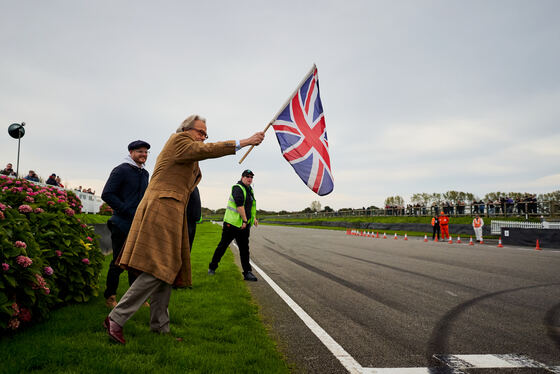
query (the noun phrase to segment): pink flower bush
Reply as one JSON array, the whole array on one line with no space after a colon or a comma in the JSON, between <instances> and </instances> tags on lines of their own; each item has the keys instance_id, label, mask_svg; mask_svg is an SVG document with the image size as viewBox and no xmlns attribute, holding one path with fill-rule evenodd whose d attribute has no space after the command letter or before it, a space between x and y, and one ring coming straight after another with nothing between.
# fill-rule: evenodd
<instances>
[{"instance_id":1,"label":"pink flower bush","mask_svg":"<svg viewBox=\"0 0 560 374\"><path fill-rule=\"evenodd\" d=\"M8 324L8 328L12 330L16 330L19 327L20 323L18 319L11 319Z\"/></svg>"},{"instance_id":2,"label":"pink flower bush","mask_svg":"<svg viewBox=\"0 0 560 374\"><path fill-rule=\"evenodd\" d=\"M43 213L45 211L41 208L35 208L34 211L34 213L39 214L39 213Z\"/></svg>"},{"instance_id":3,"label":"pink flower bush","mask_svg":"<svg viewBox=\"0 0 560 374\"><path fill-rule=\"evenodd\" d=\"M33 197L29 196L26 196L25 201L31 203L33 203L35 201Z\"/></svg>"},{"instance_id":4,"label":"pink flower bush","mask_svg":"<svg viewBox=\"0 0 560 374\"><path fill-rule=\"evenodd\" d=\"M81 260L84 264L89 265L90 263L90 262L88 258L84 258Z\"/></svg>"},{"instance_id":5,"label":"pink flower bush","mask_svg":"<svg viewBox=\"0 0 560 374\"><path fill-rule=\"evenodd\" d=\"M41 275L37 274L35 274L35 277L37 281L37 284L33 285L32 288L35 289L42 289L46 294L50 294L50 290L47 286L49 285L47 283Z\"/></svg>"},{"instance_id":6,"label":"pink flower bush","mask_svg":"<svg viewBox=\"0 0 560 374\"><path fill-rule=\"evenodd\" d=\"M10 267L10 265L6 263L2 263L2 270L4 271L8 271Z\"/></svg>"},{"instance_id":7,"label":"pink flower bush","mask_svg":"<svg viewBox=\"0 0 560 374\"><path fill-rule=\"evenodd\" d=\"M31 313L28 309L24 308L21 308L19 315L19 319L23 322L27 322L31 321L32 315L31 317Z\"/></svg>"},{"instance_id":8,"label":"pink flower bush","mask_svg":"<svg viewBox=\"0 0 560 374\"><path fill-rule=\"evenodd\" d=\"M50 276L54 273L54 270L49 266L46 267L45 266L43 270L45 275Z\"/></svg>"},{"instance_id":9,"label":"pink flower bush","mask_svg":"<svg viewBox=\"0 0 560 374\"><path fill-rule=\"evenodd\" d=\"M16 258L16 262L21 266L25 268L30 266L33 262L29 257L20 255Z\"/></svg>"},{"instance_id":10,"label":"pink flower bush","mask_svg":"<svg viewBox=\"0 0 560 374\"><path fill-rule=\"evenodd\" d=\"M63 212L69 216L74 216L75 213L73 209L69 208L68 208Z\"/></svg>"},{"instance_id":11,"label":"pink flower bush","mask_svg":"<svg viewBox=\"0 0 560 374\"><path fill-rule=\"evenodd\" d=\"M14 243L15 247L19 248L23 248L25 249L27 248L27 244L25 242L21 241L17 241Z\"/></svg>"},{"instance_id":12,"label":"pink flower bush","mask_svg":"<svg viewBox=\"0 0 560 374\"><path fill-rule=\"evenodd\" d=\"M22 205L17 209L22 213L29 213L33 211L33 209L28 205Z\"/></svg>"}]
</instances>

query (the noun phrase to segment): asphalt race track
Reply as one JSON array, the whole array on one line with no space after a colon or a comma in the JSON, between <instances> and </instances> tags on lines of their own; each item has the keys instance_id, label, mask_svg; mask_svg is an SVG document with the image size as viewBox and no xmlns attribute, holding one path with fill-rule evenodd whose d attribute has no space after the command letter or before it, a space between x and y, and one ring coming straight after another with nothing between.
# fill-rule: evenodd
<instances>
[{"instance_id":1,"label":"asphalt race track","mask_svg":"<svg viewBox=\"0 0 560 374\"><path fill-rule=\"evenodd\" d=\"M271 279L331 338L347 355L348 362L357 362L357 369L345 367L273 289L257 271L258 282L248 284L261 309L263 318L296 372L325 373L345 373L349 371L369 373L560 373L560 251L536 251L530 248L512 247L498 248L494 245L474 245L425 242L421 239L394 240L392 233L387 233L388 240L353 236L337 231L268 226L259 226L251 231L251 258L255 265Z\"/></svg>"}]
</instances>

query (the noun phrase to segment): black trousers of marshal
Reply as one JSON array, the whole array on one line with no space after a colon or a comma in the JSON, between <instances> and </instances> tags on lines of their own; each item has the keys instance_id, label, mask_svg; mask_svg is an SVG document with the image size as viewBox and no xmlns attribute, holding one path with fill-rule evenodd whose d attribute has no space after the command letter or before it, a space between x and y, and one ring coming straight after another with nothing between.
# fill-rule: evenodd
<instances>
[{"instance_id":1,"label":"black trousers of marshal","mask_svg":"<svg viewBox=\"0 0 560 374\"><path fill-rule=\"evenodd\" d=\"M241 263L244 275L247 271L252 271L250 263L249 243L250 227L243 229L238 228L228 223L224 222L223 226L221 239L213 255L212 261L209 265L209 269L216 270L220 261L233 239L235 239L239 249Z\"/></svg>"},{"instance_id":2,"label":"black trousers of marshal","mask_svg":"<svg viewBox=\"0 0 560 374\"><path fill-rule=\"evenodd\" d=\"M124 270L115 264L115 262L119 255L125 243L127 237L127 233L125 233L120 230L113 224L109 220L108 227L111 232L111 236L113 255L113 260L109 267L106 283L106 289L103 296L106 298L116 294L119 283L120 276ZM132 272L128 272L129 287L137 277Z\"/></svg>"},{"instance_id":3,"label":"black trousers of marshal","mask_svg":"<svg viewBox=\"0 0 560 374\"><path fill-rule=\"evenodd\" d=\"M433 233L432 240L434 240L437 234L438 241L439 240L441 235L440 234L440 226L438 225L434 225L433 228Z\"/></svg>"}]
</instances>

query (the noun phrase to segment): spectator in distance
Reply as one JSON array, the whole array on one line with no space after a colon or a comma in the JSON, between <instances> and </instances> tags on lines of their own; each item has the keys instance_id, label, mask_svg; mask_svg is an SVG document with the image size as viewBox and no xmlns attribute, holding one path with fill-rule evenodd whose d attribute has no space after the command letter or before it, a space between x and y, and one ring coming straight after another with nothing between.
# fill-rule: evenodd
<instances>
[{"instance_id":1,"label":"spectator in distance","mask_svg":"<svg viewBox=\"0 0 560 374\"><path fill-rule=\"evenodd\" d=\"M37 175L33 170L29 170L29 172L27 176L24 178L27 180L35 182L39 182L39 179Z\"/></svg>"},{"instance_id":2,"label":"spectator in distance","mask_svg":"<svg viewBox=\"0 0 560 374\"><path fill-rule=\"evenodd\" d=\"M58 186L58 184L56 180L56 174L54 173L52 174L51 174L45 183L49 185Z\"/></svg>"},{"instance_id":3,"label":"spectator in distance","mask_svg":"<svg viewBox=\"0 0 560 374\"><path fill-rule=\"evenodd\" d=\"M6 175L9 176L14 176L15 178L16 174L15 171L13 169L13 165L10 163L9 162L6 166L6 168L1 171L0 170L0 174Z\"/></svg>"}]
</instances>

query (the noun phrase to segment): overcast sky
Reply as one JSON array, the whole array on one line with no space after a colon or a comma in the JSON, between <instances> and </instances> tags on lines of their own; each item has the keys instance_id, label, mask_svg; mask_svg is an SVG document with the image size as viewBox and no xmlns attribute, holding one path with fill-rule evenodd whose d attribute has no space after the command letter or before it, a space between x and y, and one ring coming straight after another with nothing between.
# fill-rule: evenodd
<instances>
[{"instance_id":1,"label":"overcast sky","mask_svg":"<svg viewBox=\"0 0 560 374\"><path fill-rule=\"evenodd\" d=\"M42 178L56 172L67 185L90 187L100 192L112 168L122 162L129 142L140 138L153 145L146 167L151 172L161 148L183 119L194 113L206 116L210 141L244 138L264 128L313 64L317 63L334 177L334 192L321 198L308 189L283 158L272 128L267 132L265 141L239 166L244 150L233 156L201 162L203 177L200 187L203 206L215 209L225 207L230 189L246 167L255 171L254 185L259 208L271 210L302 210L316 200L335 209L383 204L385 197L397 194L408 200L413 193L458 190L481 196L491 191L548 192L560 189L560 21L560 1L448 1L175 1L0 1L0 166L17 160L17 141L6 134L10 123L26 121L26 134L21 143L20 173L33 168Z\"/></svg>"}]
</instances>

